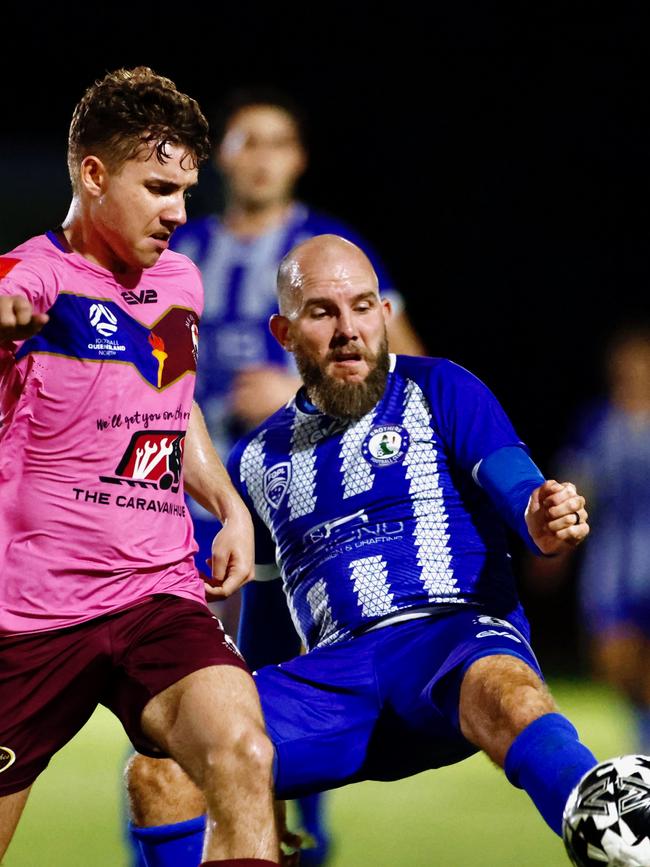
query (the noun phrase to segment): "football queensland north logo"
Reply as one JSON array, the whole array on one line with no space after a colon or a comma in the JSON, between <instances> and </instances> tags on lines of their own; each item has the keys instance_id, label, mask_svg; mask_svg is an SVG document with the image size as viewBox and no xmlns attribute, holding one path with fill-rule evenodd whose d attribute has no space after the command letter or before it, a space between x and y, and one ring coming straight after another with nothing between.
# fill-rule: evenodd
<instances>
[{"instance_id":1,"label":"football queensland north logo","mask_svg":"<svg viewBox=\"0 0 650 867\"><path fill-rule=\"evenodd\" d=\"M15 761L16 757L14 751L7 747L0 745L0 773L7 770Z\"/></svg>"},{"instance_id":2,"label":"football queensland north logo","mask_svg":"<svg viewBox=\"0 0 650 867\"><path fill-rule=\"evenodd\" d=\"M173 431L154 431L148 430L134 434L115 472L115 476L100 476L101 481L138 487L178 491L181 477L185 432Z\"/></svg>"},{"instance_id":3,"label":"football queensland north logo","mask_svg":"<svg viewBox=\"0 0 650 867\"><path fill-rule=\"evenodd\" d=\"M265 499L271 508L277 509L281 503L285 494L291 478L291 466L289 462L281 462L267 469L264 475L263 486Z\"/></svg>"},{"instance_id":4,"label":"football queensland north logo","mask_svg":"<svg viewBox=\"0 0 650 867\"><path fill-rule=\"evenodd\" d=\"M377 466L391 465L402 460L408 445L408 435L406 430L398 425L383 425L372 429L363 441L362 452L365 459Z\"/></svg>"},{"instance_id":5,"label":"football queensland north logo","mask_svg":"<svg viewBox=\"0 0 650 867\"><path fill-rule=\"evenodd\" d=\"M95 303L90 306L89 315L90 323L102 337L112 337L118 329L116 316L108 307L100 303Z\"/></svg>"}]
</instances>

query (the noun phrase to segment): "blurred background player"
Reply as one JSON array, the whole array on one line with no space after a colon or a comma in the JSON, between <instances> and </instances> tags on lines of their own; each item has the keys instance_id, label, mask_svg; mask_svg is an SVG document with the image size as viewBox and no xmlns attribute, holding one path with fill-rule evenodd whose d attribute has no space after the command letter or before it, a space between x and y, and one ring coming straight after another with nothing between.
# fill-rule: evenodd
<instances>
[{"instance_id":1,"label":"blurred background player","mask_svg":"<svg viewBox=\"0 0 650 867\"><path fill-rule=\"evenodd\" d=\"M317 211L297 199L297 185L308 164L305 122L302 110L287 94L268 86L234 91L224 102L213 129L215 166L223 182L224 212L191 220L174 234L172 248L189 256L201 269L205 291L205 306L200 325L201 349L197 373L196 398L203 411L213 443L224 461L237 439L287 402L301 385L291 355L283 351L267 328L270 316L277 311L276 276L280 260L296 243L318 234L333 233L349 238L367 253L378 275L381 294L390 300L394 312L389 328L390 350L413 356L427 352L408 320L401 295L396 290L384 266L366 241L340 220ZM199 568L204 569L215 533L215 518L191 500L190 504L199 550L196 557ZM319 841L324 842L323 804L316 797L300 802L301 825ZM239 594L216 604L227 633L236 635L239 610ZM303 864L321 864L321 844L303 858Z\"/></svg>"},{"instance_id":2,"label":"blurred background player","mask_svg":"<svg viewBox=\"0 0 650 867\"><path fill-rule=\"evenodd\" d=\"M579 409L566 444L556 458L556 472L570 475L590 500L590 517L594 530L591 541L574 563L565 558L536 561L532 576L541 587L554 575L557 580L564 579L575 569L582 626L588 643L589 661L595 675L620 691L633 703L638 727L636 749L650 754L650 323L637 323L618 326L612 334L605 355L606 394Z\"/></svg>"}]
</instances>

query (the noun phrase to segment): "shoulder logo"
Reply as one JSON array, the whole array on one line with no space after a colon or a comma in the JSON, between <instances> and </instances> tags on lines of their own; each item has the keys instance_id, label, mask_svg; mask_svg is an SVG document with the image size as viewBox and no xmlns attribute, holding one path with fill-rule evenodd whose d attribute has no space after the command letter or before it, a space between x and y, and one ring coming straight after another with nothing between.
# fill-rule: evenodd
<instances>
[{"instance_id":1,"label":"shoulder logo","mask_svg":"<svg viewBox=\"0 0 650 867\"><path fill-rule=\"evenodd\" d=\"M391 465L402 460L408 446L409 438L406 429L399 425L383 425L372 429L366 437L362 446L362 453L365 459L377 466Z\"/></svg>"},{"instance_id":2,"label":"shoulder logo","mask_svg":"<svg viewBox=\"0 0 650 867\"><path fill-rule=\"evenodd\" d=\"M291 478L291 464L285 461L274 465L266 470L263 481L264 496L266 501L271 508L277 509L280 505L285 494Z\"/></svg>"},{"instance_id":3,"label":"shoulder logo","mask_svg":"<svg viewBox=\"0 0 650 867\"><path fill-rule=\"evenodd\" d=\"M89 315L90 323L102 337L111 337L117 330L117 318L111 310L103 304L99 303L95 303L90 306Z\"/></svg>"},{"instance_id":4,"label":"shoulder logo","mask_svg":"<svg viewBox=\"0 0 650 867\"><path fill-rule=\"evenodd\" d=\"M0 746L0 773L7 770L15 761L16 757L14 751L7 747Z\"/></svg>"}]
</instances>

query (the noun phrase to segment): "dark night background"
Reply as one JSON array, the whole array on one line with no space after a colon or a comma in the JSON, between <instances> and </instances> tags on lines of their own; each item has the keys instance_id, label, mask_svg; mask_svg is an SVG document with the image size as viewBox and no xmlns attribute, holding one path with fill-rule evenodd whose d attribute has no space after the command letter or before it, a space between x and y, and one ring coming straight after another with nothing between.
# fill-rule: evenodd
<instances>
[{"instance_id":1,"label":"dark night background","mask_svg":"<svg viewBox=\"0 0 650 867\"><path fill-rule=\"evenodd\" d=\"M4 10L0 147L0 240L3 250L62 221L70 199L65 162L66 129L74 106L86 85L115 67L148 64L197 98L208 114L232 86L266 81L287 89L305 106L311 126L311 166L300 188L304 199L353 223L376 246L405 296L411 317L432 354L450 357L478 374L499 396L542 469L547 470L578 404L598 393L603 341L617 320L647 315L649 200L648 152L650 71L641 4L615 3L606 10L589 2L554 4L287 3L210 4L207 13L190 4L109 5L97 11L59 5L43 12ZM525 587L536 634L550 663L570 660L578 650L571 586L542 598ZM210 209L219 192L215 177L205 172L202 190L192 201L192 213ZM14 38L20 59L9 61L7 53Z\"/></svg>"}]
</instances>

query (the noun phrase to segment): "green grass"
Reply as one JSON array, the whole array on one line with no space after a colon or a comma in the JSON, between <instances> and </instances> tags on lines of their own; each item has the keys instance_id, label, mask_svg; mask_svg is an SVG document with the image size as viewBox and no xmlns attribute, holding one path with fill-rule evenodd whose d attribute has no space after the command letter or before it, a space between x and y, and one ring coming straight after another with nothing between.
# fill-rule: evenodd
<instances>
[{"instance_id":1,"label":"green grass","mask_svg":"<svg viewBox=\"0 0 650 867\"><path fill-rule=\"evenodd\" d=\"M501 773L482 756L476 756L463 763L391 784L363 783L330 794L329 806L337 847L331 867L502 867L567 867L561 842L547 829L524 793L512 788ZM59 754L36 783L15 838L3 862L6 867L126 867L129 861L121 839L120 777L129 746L120 726L109 713L100 708L85 729ZM571 683L558 681L551 684L562 711L568 715L599 758L633 751L631 720L626 706L608 690L582 682Z\"/></svg>"}]
</instances>

